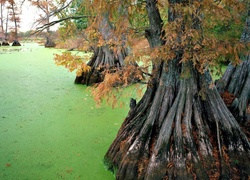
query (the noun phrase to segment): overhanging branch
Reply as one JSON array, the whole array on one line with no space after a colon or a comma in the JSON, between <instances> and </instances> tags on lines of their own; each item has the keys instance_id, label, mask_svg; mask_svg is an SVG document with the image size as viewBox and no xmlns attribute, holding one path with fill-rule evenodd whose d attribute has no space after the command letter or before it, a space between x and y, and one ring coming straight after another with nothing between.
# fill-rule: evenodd
<instances>
[{"instance_id":1,"label":"overhanging branch","mask_svg":"<svg viewBox=\"0 0 250 180\"><path fill-rule=\"evenodd\" d=\"M43 25L37 28L36 31L31 35L33 35L44 30L45 29L61 22L71 19L78 19L92 17L92 16L83 15L81 16L73 16L67 17L57 20L51 22Z\"/></svg>"}]
</instances>

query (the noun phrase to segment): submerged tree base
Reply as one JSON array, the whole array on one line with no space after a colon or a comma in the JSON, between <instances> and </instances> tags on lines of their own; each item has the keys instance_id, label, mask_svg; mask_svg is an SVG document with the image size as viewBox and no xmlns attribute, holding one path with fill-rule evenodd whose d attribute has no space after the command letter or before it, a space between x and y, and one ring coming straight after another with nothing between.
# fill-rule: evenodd
<instances>
[{"instance_id":1,"label":"submerged tree base","mask_svg":"<svg viewBox=\"0 0 250 180\"><path fill-rule=\"evenodd\" d=\"M12 44L12 46L21 46L20 42L18 40L14 40Z\"/></svg>"},{"instance_id":2,"label":"submerged tree base","mask_svg":"<svg viewBox=\"0 0 250 180\"><path fill-rule=\"evenodd\" d=\"M123 49L120 50L117 55L112 51L108 45L98 47L94 49L94 51L93 55L90 60L87 64L91 69L91 70L87 72L83 72L81 76L76 77L75 82L77 84L92 85L103 81L104 79L104 75L105 71L107 71L118 68L123 66L125 55L126 57L126 51Z\"/></svg>"},{"instance_id":3,"label":"submerged tree base","mask_svg":"<svg viewBox=\"0 0 250 180\"><path fill-rule=\"evenodd\" d=\"M209 73L200 74L194 69L190 72L193 66L190 64L180 64L176 62L170 62L167 67L164 62L158 71L160 73L152 79L142 99L128 115L121 127L116 138L105 155L105 162L109 169L116 173L116 179L223 179L247 179L250 174L250 145L248 139L241 129L237 122L227 108L216 89L209 87L212 80ZM186 74L185 71L189 72L188 77L181 77L181 74Z\"/></svg>"},{"instance_id":4,"label":"submerged tree base","mask_svg":"<svg viewBox=\"0 0 250 180\"><path fill-rule=\"evenodd\" d=\"M43 45L47 48L51 48L56 46L56 45L52 39L50 37L46 36L46 43Z\"/></svg>"},{"instance_id":5,"label":"submerged tree base","mask_svg":"<svg viewBox=\"0 0 250 180\"><path fill-rule=\"evenodd\" d=\"M3 41L1 45L4 46L9 46L10 45L7 41Z\"/></svg>"},{"instance_id":6,"label":"submerged tree base","mask_svg":"<svg viewBox=\"0 0 250 180\"><path fill-rule=\"evenodd\" d=\"M75 80L75 84L81 84L89 86L94 84L102 82L104 78L101 70L93 69L92 70L87 72L83 72L81 76L76 76Z\"/></svg>"},{"instance_id":7,"label":"submerged tree base","mask_svg":"<svg viewBox=\"0 0 250 180\"><path fill-rule=\"evenodd\" d=\"M75 79L75 83L78 84L83 84L88 86L99 83L104 81L107 74L111 74L115 76L114 77L118 81L114 82L108 81L114 86L119 86L119 85L135 83L141 81L143 78L143 74L142 72L135 63L124 66L124 60L127 55L125 48L118 49L115 53L107 44L106 46L102 46L95 49L90 61L86 64L92 68L88 71L82 73L81 76L77 76ZM127 79L125 80L123 82L123 79Z\"/></svg>"}]
</instances>

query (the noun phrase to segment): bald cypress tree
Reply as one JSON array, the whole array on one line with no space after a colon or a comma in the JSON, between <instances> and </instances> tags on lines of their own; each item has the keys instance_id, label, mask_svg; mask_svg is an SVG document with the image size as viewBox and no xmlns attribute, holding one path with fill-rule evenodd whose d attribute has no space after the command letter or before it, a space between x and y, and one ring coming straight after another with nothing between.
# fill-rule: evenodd
<instances>
[{"instance_id":1,"label":"bald cypress tree","mask_svg":"<svg viewBox=\"0 0 250 180\"><path fill-rule=\"evenodd\" d=\"M216 84L218 90L221 94L227 103L227 105L232 113L238 121L238 122L243 123L249 123L250 121L250 109L248 109L250 106L250 57L249 48L246 53L241 55L241 57L240 57L242 61L238 66L236 66L231 63L227 68L225 72L221 78L220 78ZM247 19L246 20L244 31L242 33L240 41L241 42L249 45L250 43L250 10L249 10Z\"/></svg>"},{"instance_id":2,"label":"bald cypress tree","mask_svg":"<svg viewBox=\"0 0 250 180\"><path fill-rule=\"evenodd\" d=\"M164 56L155 56L152 60L153 67L152 74L143 97L129 113L123 123L115 139L109 148L105 156L105 161L109 169L116 173L116 179L220 179L233 179L237 178L248 179L250 172L249 156L250 154L250 144L246 136L242 131L239 125L222 100L216 88L212 86L212 80L205 62L195 57L204 57L203 51L206 43L202 30L202 9L211 2L205 1L168 0L168 29L174 30L170 32L163 30L163 21L160 14L158 1L152 0L147 0L146 5L150 27L146 31L146 36L149 42L151 49L158 49L168 55ZM172 54L165 50L171 50ZM173 57L167 59L162 57ZM189 16L185 13L189 11Z\"/></svg>"},{"instance_id":3,"label":"bald cypress tree","mask_svg":"<svg viewBox=\"0 0 250 180\"><path fill-rule=\"evenodd\" d=\"M116 27L111 21L112 12L118 11L118 16L122 17L127 15L125 10L119 6L123 6L123 2L120 0L117 6L117 2L113 2L97 1L96 6L98 7L96 11L99 13L96 17L94 23L96 28L95 30L98 34L96 38L99 41L92 44L93 55L87 64L91 70L83 72L81 76L77 76L74 83L81 84L90 85L104 81L105 71L114 72L123 67L125 58L128 54L128 50L125 46L126 42L126 35L118 36L115 32Z\"/></svg>"}]
</instances>

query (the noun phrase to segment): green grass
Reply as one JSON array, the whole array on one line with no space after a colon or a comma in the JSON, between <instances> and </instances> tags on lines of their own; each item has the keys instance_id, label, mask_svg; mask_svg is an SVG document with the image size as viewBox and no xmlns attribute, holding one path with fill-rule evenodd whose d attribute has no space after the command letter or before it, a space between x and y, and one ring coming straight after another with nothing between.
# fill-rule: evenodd
<instances>
[{"instance_id":1,"label":"green grass","mask_svg":"<svg viewBox=\"0 0 250 180\"><path fill-rule=\"evenodd\" d=\"M32 44L24 44L21 51L12 51L10 54L5 47L0 47L0 157L0 180L7 180L17 179L24 180L44 179L49 180L59 179L110 180L114 179L113 174L106 170L102 162L107 149L114 139L119 128L128 111L128 107L113 109L108 106L102 106L98 109L85 86L73 84L75 74L68 72L66 68L54 66L53 55L59 50L48 49ZM14 49L14 47L7 47Z\"/></svg>"}]
</instances>

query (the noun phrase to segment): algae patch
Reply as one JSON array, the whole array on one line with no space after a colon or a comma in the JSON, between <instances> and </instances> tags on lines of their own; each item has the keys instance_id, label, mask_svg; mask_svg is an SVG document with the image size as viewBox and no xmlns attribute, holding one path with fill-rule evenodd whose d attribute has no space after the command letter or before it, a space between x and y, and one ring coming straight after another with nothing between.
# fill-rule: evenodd
<instances>
[{"instance_id":1,"label":"algae patch","mask_svg":"<svg viewBox=\"0 0 250 180\"><path fill-rule=\"evenodd\" d=\"M103 106L97 109L95 107L95 103L92 98L87 95L86 87L74 84L75 74L68 72L65 68L56 66L53 61L53 54L61 50L46 49L40 46L33 44L25 44L22 48L31 49L30 51L26 50L14 51L0 54L0 160L0 179L79 179L98 180L96 179L109 180L114 179L113 175L105 169L102 161L107 149L114 139L117 132L122 121L126 116L129 108L117 109Z\"/></svg>"}]
</instances>

